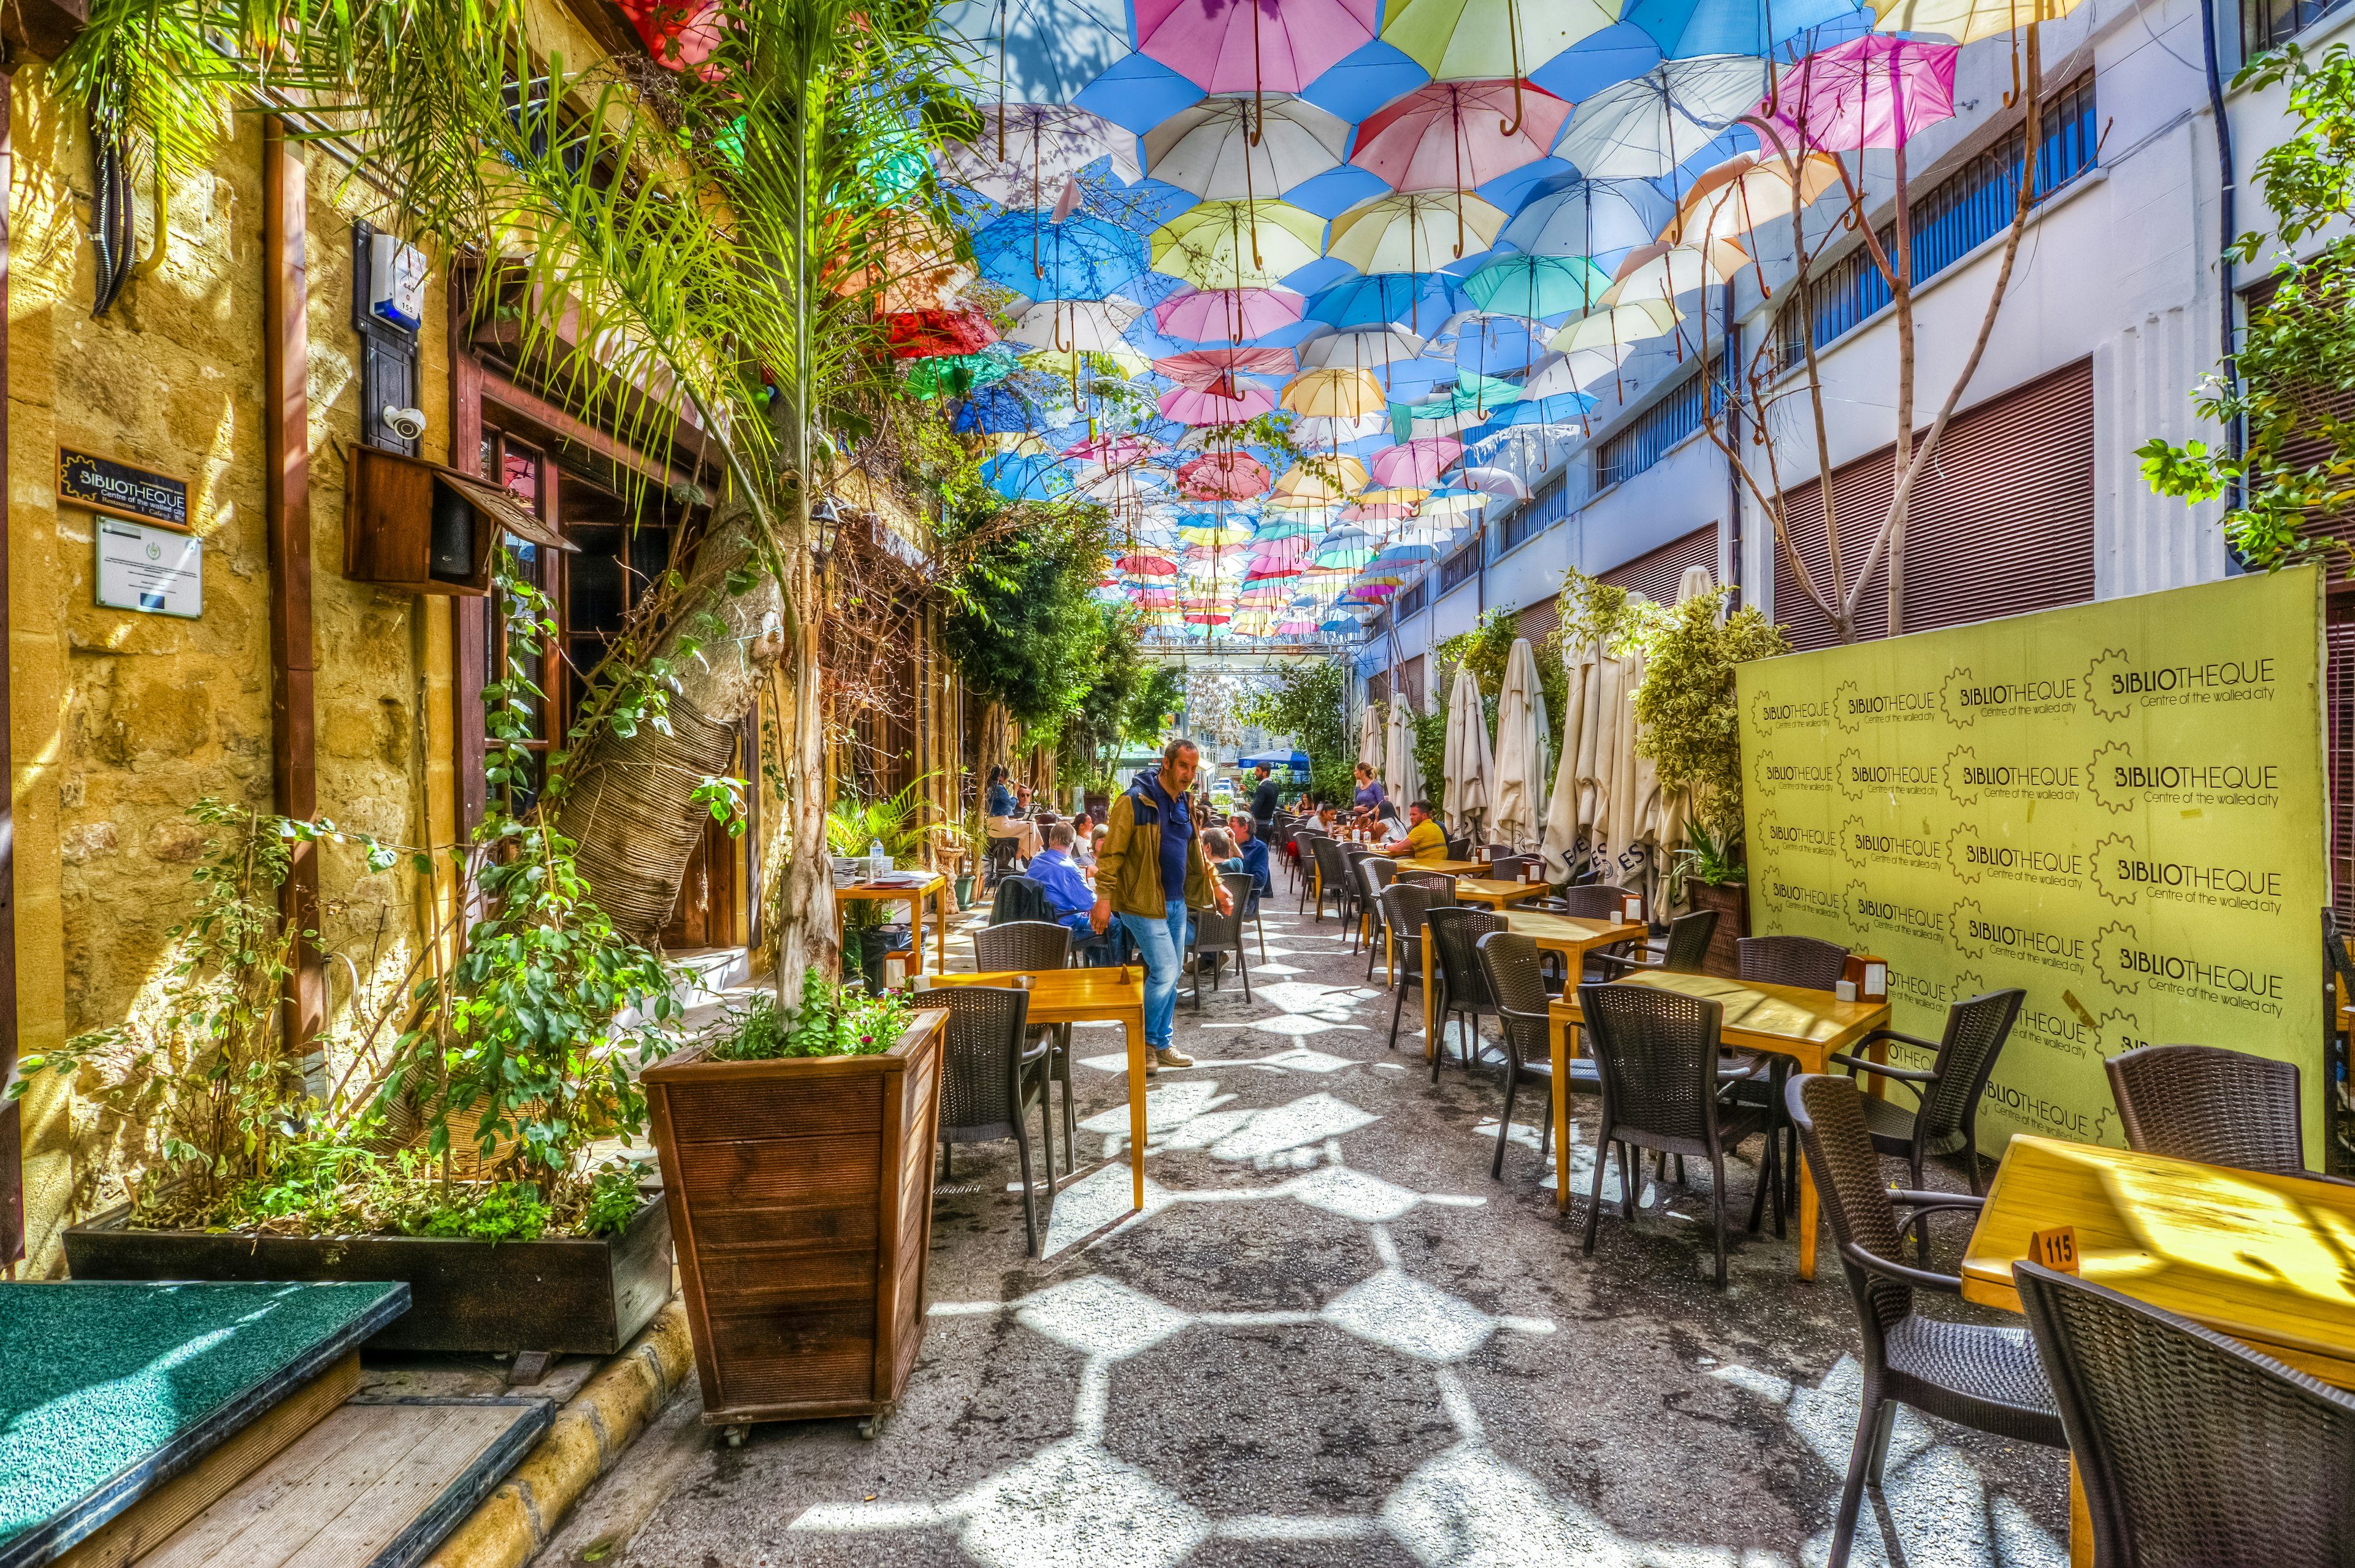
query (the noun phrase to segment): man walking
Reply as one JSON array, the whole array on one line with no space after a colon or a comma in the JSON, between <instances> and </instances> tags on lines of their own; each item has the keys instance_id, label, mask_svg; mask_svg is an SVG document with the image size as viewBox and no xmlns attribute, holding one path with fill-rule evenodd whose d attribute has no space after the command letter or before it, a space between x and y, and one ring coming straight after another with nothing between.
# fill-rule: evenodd
<instances>
[{"instance_id":1,"label":"man walking","mask_svg":"<svg viewBox=\"0 0 2355 1568\"><path fill-rule=\"evenodd\" d=\"M1255 826L1258 837L1263 841L1272 836L1278 805L1279 788L1272 778L1270 765L1263 763L1256 766L1257 784L1250 803L1249 813Z\"/></svg>"},{"instance_id":2,"label":"man walking","mask_svg":"<svg viewBox=\"0 0 2355 1568\"><path fill-rule=\"evenodd\" d=\"M1149 1070L1194 1065L1172 1043L1178 983L1185 953L1188 903L1229 912L1232 901L1222 883L1210 875L1187 800L1200 760L1195 742L1179 738L1166 746L1157 771L1141 771L1108 814L1108 833L1097 855L1097 898L1091 912L1092 928L1102 934L1116 913L1146 965L1145 1019Z\"/></svg>"}]
</instances>

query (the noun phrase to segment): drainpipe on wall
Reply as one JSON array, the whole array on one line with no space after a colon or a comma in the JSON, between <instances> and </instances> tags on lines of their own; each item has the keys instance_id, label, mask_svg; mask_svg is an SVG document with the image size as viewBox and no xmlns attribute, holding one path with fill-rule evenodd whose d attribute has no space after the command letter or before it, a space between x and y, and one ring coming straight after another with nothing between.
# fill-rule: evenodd
<instances>
[{"instance_id":1,"label":"drainpipe on wall","mask_svg":"<svg viewBox=\"0 0 2355 1568\"><path fill-rule=\"evenodd\" d=\"M1732 360L1735 301L1735 284L1730 280L1721 286L1721 343L1728 345L1725 374L1729 396L1725 413L1728 481L1728 555L1727 585L1733 589L1725 607L1729 611L1742 606L1743 581L1742 538L1742 488L1739 458L1741 432L1741 406L1733 389L1738 370Z\"/></svg>"},{"instance_id":2,"label":"drainpipe on wall","mask_svg":"<svg viewBox=\"0 0 2355 1568\"><path fill-rule=\"evenodd\" d=\"M2218 27L2214 0L2201 0L2203 59L2209 100L2215 128L2220 171L2220 330L2222 368L2228 386L2237 386L2237 357L2235 337L2235 267L2231 255L2237 237L2235 167L2231 131L2220 69L2217 37ZM2243 451L2242 427L2236 421L2225 432L2228 452L2236 459ZM2240 505L2240 485L2234 483L2227 495L2228 507Z\"/></svg>"}]
</instances>

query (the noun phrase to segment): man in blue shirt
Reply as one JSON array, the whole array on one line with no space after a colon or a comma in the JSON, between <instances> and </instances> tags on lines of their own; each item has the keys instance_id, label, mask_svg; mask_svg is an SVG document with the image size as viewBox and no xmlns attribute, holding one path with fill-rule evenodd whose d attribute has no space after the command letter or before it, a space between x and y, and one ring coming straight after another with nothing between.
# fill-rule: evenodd
<instances>
[{"instance_id":1,"label":"man in blue shirt","mask_svg":"<svg viewBox=\"0 0 2355 1568\"><path fill-rule=\"evenodd\" d=\"M1097 897L1071 855L1074 831L1068 822L1057 822L1045 830L1047 848L1031 860L1026 874L1041 885L1050 911L1058 923L1072 930L1076 945L1095 939L1089 917Z\"/></svg>"},{"instance_id":2,"label":"man in blue shirt","mask_svg":"<svg viewBox=\"0 0 2355 1568\"><path fill-rule=\"evenodd\" d=\"M1238 857L1242 862L1242 869L1254 879L1254 891L1246 914L1253 913L1259 898L1272 892L1273 887L1268 845L1254 834L1255 820L1250 814L1237 814L1231 820Z\"/></svg>"}]
</instances>

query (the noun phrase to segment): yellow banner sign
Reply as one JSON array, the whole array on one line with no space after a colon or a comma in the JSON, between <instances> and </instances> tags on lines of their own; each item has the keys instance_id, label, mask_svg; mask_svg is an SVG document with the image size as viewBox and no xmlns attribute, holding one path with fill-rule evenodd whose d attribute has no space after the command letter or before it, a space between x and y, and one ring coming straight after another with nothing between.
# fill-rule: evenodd
<instances>
[{"instance_id":1,"label":"yellow banner sign","mask_svg":"<svg viewBox=\"0 0 2355 1568\"><path fill-rule=\"evenodd\" d=\"M1888 959L1894 1029L1935 1040L1950 1001L2016 986L2028 996L1979 1112L1981 1147L1997 1154L2014 1131L2122 1144L2103 1059L2147 1043L2208 1043L2297 1063L2304 1077L2308 1164L2321 1167L2323 983L2318 911L2328 899L2318 572L2306 568L1764 661L1739 668L1752 929L1823 937ZM1899 1049L1892 1058L1927 1066L1925 1055Z\"/></svg>"}]
</instances>

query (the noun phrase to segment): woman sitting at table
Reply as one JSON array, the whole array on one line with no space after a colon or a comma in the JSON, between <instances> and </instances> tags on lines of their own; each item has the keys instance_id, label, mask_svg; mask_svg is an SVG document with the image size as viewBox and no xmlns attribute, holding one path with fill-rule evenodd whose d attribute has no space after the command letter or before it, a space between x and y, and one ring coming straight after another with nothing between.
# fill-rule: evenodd
<instances>
[{"instance_id":1,"label":"woman sitting at table","mask_svg":"<svg viewBox=\"0 0 2355 1568\"><path fill-rule=\"evenodd\" d=\"M1353 805L1354 812L1360 821L1370 818L1386 799L1386 794L1372 767L1360 762L1355 768L1357 788Z\"/></svg>"},{"instance_id":2,"label":"woman sitting at table","mask_svg":"<svg viewBox=\"0 0 2355 1568\"><path fill-rule=\"evenodd\" d=\"M1377 852L1419 863L1435 863L1447 859L1446 839L1431 802L1419 799L1410 806L1410 815L1412 825L1402 837L1380 847Z\"/></svg>"}]
</instances>

